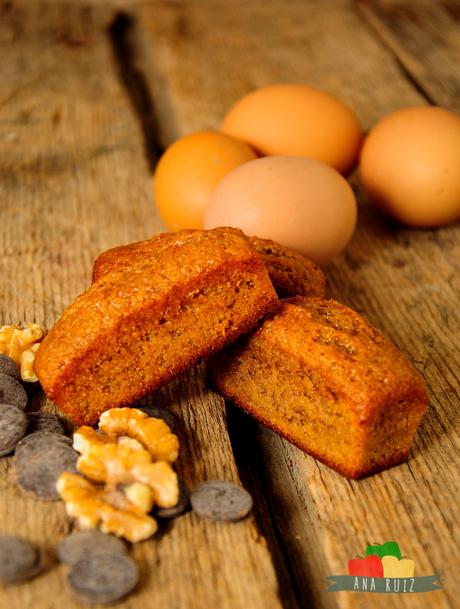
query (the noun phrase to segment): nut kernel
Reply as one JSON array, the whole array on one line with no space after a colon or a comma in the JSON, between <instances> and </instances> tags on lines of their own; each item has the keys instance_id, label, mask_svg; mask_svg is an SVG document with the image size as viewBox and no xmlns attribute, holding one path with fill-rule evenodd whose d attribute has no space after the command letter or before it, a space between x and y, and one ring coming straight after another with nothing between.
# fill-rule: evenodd
<instances>
[{"instance_id":1,"label":"nut kernel","mask_svg":"<svg viewBox=\"0 0 460 609\"><path fill-rule=\"evenodd\" d=\"M22 380L28 382L36 382L38 379L34 371L34 362L36 353L42 340L46 333L46 329L41 325L28 323L24 329L19 325L5 325L0 328L0 353L4 354L12 358L19 367Z\"/></svg>"},{"instance_id":2,"label":"nut kernel","mask_svg":"<svg viewBox=\"0 0 460 609\"><path fill-rule=\"evenodd\" d=\"M178 456L179 444L177 436L171 432L168 426L163 420L149 417L147 413L135 408L114 408L104 412L101 416L99 422L99 429L106 434L110 436L127 436L136 440L144 446L152 455L155 460L166 461L170 463L174 462Z\"/></svg>"},{"instance_id":3,"label":"nut kernel","mask_svg":"<svg viewBox=\"0 0 460 609\"><path fill-rule=\"evenodd\" d=\"M130 485L134 483L145 485L151 489L153 502L160 507L171 507L177 503L179 495L177 475L169 463L162 461L153 463L150 453L145 450L139 450L118 444L96 445L86 453L80 456L77 462L77 469L87 477L113 486L120 485Z\"/></svg>"},{"instance_id":4,"label":"nut kernel","mask_svg":"<svg viewBox=\"0 0 460 609\"><path fill-rule=\"evenodd\" d=\"M77 463L77 470L88 478L75 474L65 473L58 479L57 488L66 505L66 512L77 519L81 528L97 528L124 537L130 541L137 541L151 536L157 529L156 521L146 514L156 505L162 509L176 506L179 496L179 488L177 476L170 463L178 457L179 440L162 420L153 418L138 409L123 408L109 410L100 417L99 431L85 425L74 431L73 448L80 453Z\"/></svg>"},{"instance_id":5,"label":"nut kernel","mask_svg":"<svg viewBox=\"0 0 460 609\"><path fill-rule=\"evenodd\" d=\"M141 450L145 450L142 444L136 440L128 436L110 437L98 431L87 425L83 425L76 430L73 435L73 448L81 454L85 454L90 450L96 446L100 446L104 445L117 443L121 445L127 446L133 449Z\"/></svg>"},{"instance_id":6,"label":"nut kernel","mask_svg":"<svg viewBox=\"0 0 460 609\"><path fill-rule=\"evenodd\" d=\"M81 454L85 454L96 446L104 445L111 442L111 440L91 427L84 425L75 430L73 434L73 448Z\"/></svg>"},{"instance_id":7,"label":"nut kernel","mask_svg":"<svg viewBox=\"0 0 460 609\"><path fill-rule=\"evenodd\" d=\"M87 477L98 482L104 482L111 485L124 484L134 482L132 470L139 463L151 463L151 454L144 450L140 451L124 446L110 443L111 444L99 445L94 446L88 451L79 457L77 463L77 469Z\"/></svg>"},{"instance_id":8,"label":"nut kernel","mask_svg":"<svg viewBox=\"0 0 460 609\"><path fill-rule=\"evenodd\" d=\"M84 529L100 527L103 532L111 533L124 538L131 542L137 542L148 538L156 532L157 524L155 520L143 512L125 498L121 507L112 504L113 499L110 492L99 488L81 476L69 473L62 473L58 480L57 489L59 494L65 503L67 513L77 519L79 526Z\"/></svg>"},{"instance_id":9,"label":"nut kernel","mask_svg":"<svg viewBox=\"0 0 460 609\"><path fill-rule=\"evenodd\" d=\"M124 487L124 492L128 500L137 507L144 513L149 513L153 508L155 504L155 498L153 490L148 486L139 482L135 482Z\"/></svg>"}]
</instances>

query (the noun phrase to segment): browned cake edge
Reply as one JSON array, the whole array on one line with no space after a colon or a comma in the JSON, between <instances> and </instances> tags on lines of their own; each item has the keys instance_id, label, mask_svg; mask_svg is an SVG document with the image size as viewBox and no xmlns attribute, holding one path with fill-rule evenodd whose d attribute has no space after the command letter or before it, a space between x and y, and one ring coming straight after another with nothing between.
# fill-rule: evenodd
<instances>
[{"instance_id":1,"label":"browned cake edge","mask_svg":"<svg viewBox=\"0 0 460 609\"><path fill-rule=\"evenodd\" d=\"M256 237L248 237L249 240L256 251L262 256L271 280L277 293L280 298L299 295L308 297L315 296L324 298L326 294L326 281L325 276L321 269L307 258L273 241ZM155 248L161 240L167 239L167 234L159 234L147 240L120 246L102 252L96 259L94 263L92 277L93 282L99 281L108 273L118 271L140 259L147 259L154 255ZM192 234L196 231L191 230L181 232Z\"/></svg>"},{"instance_id":2,"label":"browned cake edge","mask_svg":"<svg viewBox=\"0 0 460 609\"><path fill-rule=\"evenodd\" d=\"M192 238L194 234L202 232L194 229L178 231L177 233L161 233L145 240L118 246L104 251L98 255L93 265L92 278L93 283L100 280L109 273L121 271L141 259L146 260L154 258L159 246L163 244L167 247L170 237L178 235L188 238Z\"/></svg>"}]
</instances>

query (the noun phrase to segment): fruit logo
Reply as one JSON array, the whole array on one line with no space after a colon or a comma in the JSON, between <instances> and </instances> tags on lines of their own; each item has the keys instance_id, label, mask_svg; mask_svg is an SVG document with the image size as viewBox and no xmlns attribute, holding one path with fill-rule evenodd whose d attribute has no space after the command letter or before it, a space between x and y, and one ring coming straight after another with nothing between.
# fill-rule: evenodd
<instances>
[{"instance_id":1,"label":"fruit logo","mask_svg":"<svg viewBox=\"0 0 460 609\"><path fill-rule=\"evenodd\" d=\"M364 558L360 557L348 560L348 574L352 576L380 577L391 578L413 578L415 571L415 565L414 561L401 556L400 548L398 543L394 541L390 541L380 545L376 544L367 546Z\"/></svg>"},{"instance_id":2,"label":"fruit logo","mask_svg":"<svg viewBox=\"0 0 460 609\"><path fill-rule=\"evenodd\" d=\"M335 575L327 577L329 586L326 591L340 591L386 593L407 593L437 591L442 589L441 579L436 574L425 576L415 577L415 561L402 556L399 544L395 541L389 541L382 544L374 543L366 547L365 556L352 557L348 562L348 575Z\"/></svg>"}]
</instances>

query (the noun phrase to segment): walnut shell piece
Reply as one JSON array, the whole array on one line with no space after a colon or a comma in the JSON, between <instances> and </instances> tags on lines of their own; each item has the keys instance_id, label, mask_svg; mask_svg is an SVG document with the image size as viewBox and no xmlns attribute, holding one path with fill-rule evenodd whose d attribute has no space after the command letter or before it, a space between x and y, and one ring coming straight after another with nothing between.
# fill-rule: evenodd
<instances>
[{"instance_id":1,"label":"walnut shell piece","mask_svg":"<svg viewBox=\"0 0 460 609\"><path fill-rule=\"evenodd\" d=\"M67 513L76 519L81 529L87 529L99 527L105 533L110 533L134 543L151 537L157 531L157 524L154 518L147 515L134 505L122 494L111 489L101 488L79 475L65 472L59 478L57 484L57 491L65 503Z\"/></svg>"}]
</instances>

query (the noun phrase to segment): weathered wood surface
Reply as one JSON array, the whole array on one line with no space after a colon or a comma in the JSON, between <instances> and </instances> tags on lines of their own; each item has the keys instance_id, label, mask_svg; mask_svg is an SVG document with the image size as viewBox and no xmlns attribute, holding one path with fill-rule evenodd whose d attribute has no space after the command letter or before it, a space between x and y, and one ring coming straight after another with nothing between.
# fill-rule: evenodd
<instances>
[{"instance_id":1,"label":"weathered wood surface","mask_svg":"<svg viewBox=\"0 0 460 609\"><path fill-rule=\"evenodd\" d=\"M360 200L360 218L357 232L346 254L333 263L327 271L331 295L362 312L407 352L430 386L431 406L419 430L409 463L359 482L347 481L266 430L248 422L244 416L233 412L235 436L245 429L246 443L237 442L237 458L248 479L260 476L301 605L329 608L418 607L442 609L455 606L460 591L458 576L460 562L458 531L459 479L458 401L460 361L456 336L459 326L458 302L460 253L458 246L460 231L458 226L432 231L413 231L396 226L368 206L356 176L352 179ZM421 91L438 64L430 63L419 84L414 73L408 78L399 58L376 35L354 3L342 1L324 4L316 2L238 2L218 6L207 2L156 3L140 11L141 24L146 31L145 68L160 127L161 142L164 146L180 135L196 130L217 127L229 105L254 87L281 81L303 82L329 90L354 106L367 129L381 116L403 106L427 103ZM346 572L347 558L363 552L369 542L398 539L405 555L415 559L417 575L440 573L445 577L445 590L414 597L325 594L325 576ZM430 81L429 97L441 105L455 100L446 95L442 68L439 79ZM418 29L412 34L412 51L416 57L425 44ZM454 53L460 38L451 28L444 55ZM412 5L411 14L416 14L418 3L395 3ZM450 82L458 82L458 74L451 70ZM405 38L398 43L403 47L411 42ZM259 449L254 456L254 438Z\"/></svg>"},{"instance_id":2,"label":"weathered wood surface","mask_svg":"<svg viewBox=\"0 0 460 609\"><path fill-rule=\"evenodd\" d=\"M7 3L0 17L1 78L0 83L0 271L2 276L0 310L2 321L34 320L51 325L67 303L88 284L91 263L98 252L112 245L143 238L161 229L152 204L150 166L156 151L184 133L217 126L230 104L252 88L273 82L300 81L332 91L353 106L367 129L381 116L402 106L433 102L454 107L459 75L451 65L460 41L455 29L455 3L445 1L439 10L422 6L421 21L413 25L416 2L359 2L337 0L333 3L232 0L226 3L198 0L194 2L95 2L96 10L79 0L78 7ZM137 545L134 554L142 563L142 580L138 592L121 604L129 609L158 605L183 609L296 606L332 609L396 608L450 609L456 606L460 561L458 531L459 481L458 399L460 359L455 339L459 324L459 226L424 232L398 228L368 206L355 176L352 180L360 199L360 224L349 250L328 269L330 294L361 311L408 353L429 384L432 404L418 434L410 463L359 482L348 482L230 407L204 387L201 369L192 371L149 399L168 405L183 420L180 470L191 485L207 477L241 478L256 497L254 517L236 525L211 525L187 514L154 540ZM445 577L445 591L407 597L324 592L326 575L345 573L348 558L363 551L367 543L398 539L405 554L416 561L416 575L439 573ZM38 503L18 492L11 477L10 460L0 460L0 530L21 533L49 550L71 527L60 504ZM0 590L0 605L13 609L75 607L64 587L65 568L55 565L31 583ZM126 20L117 20L115 53L107 29L121 8L133 15L132 29ZM449 35L441 42L432 32L449 19ZM432 62L424 50L424 38L438 49Z\"/></svg>"},{"instance_id":3,"label":"weathered wood surface","mask_svg":"<svg viewBox=\"0 0 460 609\"><path fill-rule=\"evenodd\" d=\"M431 103L448 107L456 111L460 111L460 76L459 72L460 58L459 33L460 25L460 2L456 0L447 0L439 2L428 0L419 0L415 2L396 0L359 0L358 5L362 14L376 34L394 55L402 68Z\"/></svg>"},{"instance_id":4,"label":"weathered wood surface","mask_svg":"<svg viewBox=\"0 0 460 609\"><path fill-rule=\"evenodd\" d=\"M21 7L10 3L3 7L0 25L1 70L0 91L0 222L1 322L36 321L51 326L64 307L88 285L93 258L102 250L119 243L145 238L160 229L152 204L151 177L144 154L142 134L128 97L119 81L108 29L114 16L113 9L31 4ZM234 525L213 525L189 514L167 527L163 534L136 546L133 553L141 566L142 578L138 591L122 603L125 608L155 607L204 608L280 607L277 579L264 537L260 533L253 517ZM47 571L27 584L0 589L0 607L11 609L62 609L82 606L71 598L65 586L65 567L53 563L52 555L56 544L72 527L61 503L41 503L23 495L14 483L10 458L0 459L0 531L20 534L37 543L49 555ZM170 406L183 420L183 451L179 467L190 486L206 478L239 479L225 423L225 408L221 399L205 390L199 371L193 371L154 398Z\"/></svg>"}]
</instances>

